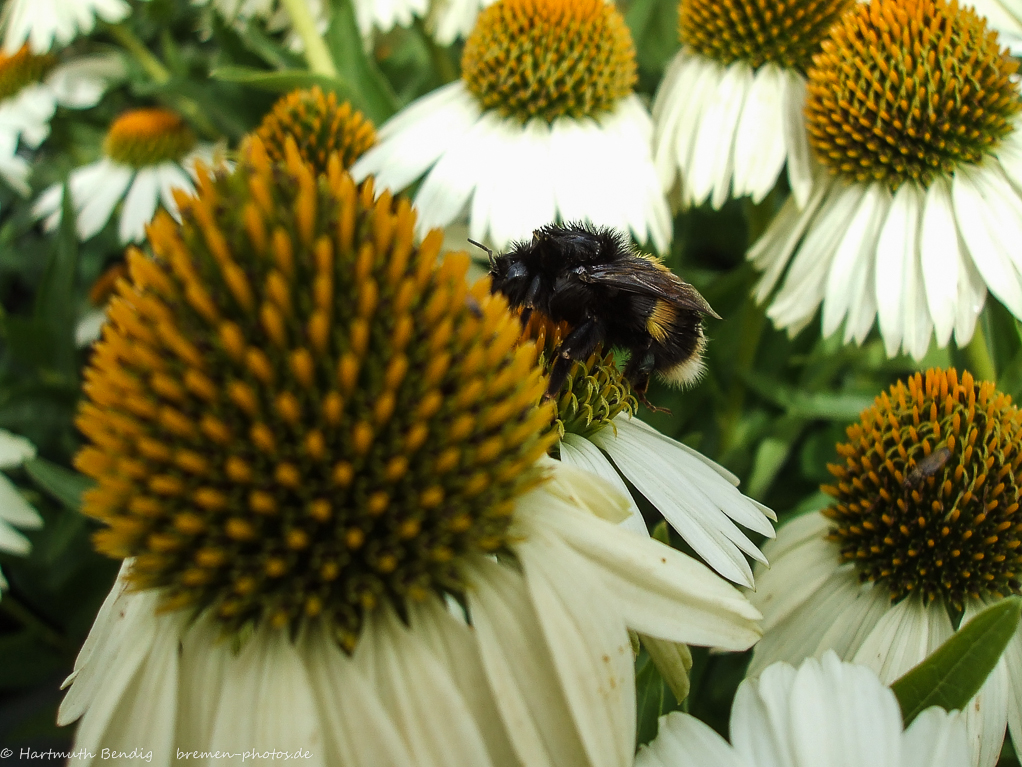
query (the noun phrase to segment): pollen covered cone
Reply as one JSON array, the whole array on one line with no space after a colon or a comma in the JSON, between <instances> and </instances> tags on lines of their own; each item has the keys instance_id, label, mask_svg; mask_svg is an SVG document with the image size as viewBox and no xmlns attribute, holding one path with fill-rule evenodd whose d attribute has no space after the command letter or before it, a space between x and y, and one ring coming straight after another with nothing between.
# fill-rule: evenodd
<instances>
[{"instance_id":1,"label":"pollen covered cone","mask_svg":"<svg viewBox=\"0 0 1022 767\"><path fill-rule=\"evenodd\" d=\"M325 94L318 85L311 88L292 91L277 101L255 132L260 138L272 161L283 162L285 158L285 148L288 137L293 139L303 160L313 166L317 175L326 172L331 154L338 153L342 169L347 170L365 152L376 143L376 133L373 124L347 102L338 105L336 93Z\"/></svg>"},{"instance_id":2,"label":"pollen covered cone","mask_svg":"<svg viewBox=\"0 0 1022 767\"><path fill-rule=\"evenodd\" d=\"M748 62L754 69L772 61L785 68L805 72L830 28L844 11L853 5L855 0L682 0L679 4L679 38L683 43L702 55L727 65L739 60Z\"/></svg>"},{"instance_id":3,"label":"pollen covered cone","mask_svg":"<svg viewBox=\"0 0 1022 767\"><path fill-rule=\"evenodd\" d=\"M570 433L586 437L600 430L622 412L634 414L639 406L630 385L616 365L612 351L605 352L600 346L584 361L575 361L567 379L554 399L557 409L554 422L558 438ZM570 329L567 323L555 323L540 313L533 312L522 334L526 342L535 344L537 364L548 374L556 358L555 353Z\"/></svg>"},{"instance_id":4,"label":"pollen covered cone","mask_svg":"<svg viewBox=\"0 0 1022 767\"><path fill-rule=\"evenodd\" d=\"M832 171L860 181L885 181L893 190L909 179L928 185L936 175L950 175L961 163L979 163L1013 128L1013 119L1022 109L1022 101L1016 84L1018 65L981 16L971 9L941 0L874 0L867 4L859 4L836 24L809 72L806 118L810 142L818 159Z\"/></svg>"},{"instance_id":5,"label":"pollen covered cone","mask_svg":"<svg viewBox=\"0 0 1022 767\"><path fill-rule=\"evenodd\" d=\"M467 87L486 109L496 109L503 115L516 117L524 121L539 116L549 121L561 116L580 118L610 111L618 101L631 93L637 78L634 44L625 21L614 5L603 0L500 0L480 13L476 26L466 42L462 59L462 76Z\"/></svg>"},{"instance_id":6,"label":"pollen covered cone","mask_svg":"<svg viewBox=\"0 0 1022 767\"><path fill-rule=\"evenodd\" d=\"M30 52L27 44L13 54L9 54L0 50L0 103L16 94L25 86L38 81L56 64L56 57L49 54L37 55Z\"/></svg>"},{"instance_id":7,"label":"pollen covered cone","mask_svg":"<svg viewBox=\"0 0 1022 767\"><path fill-rule=\"evenodd\" d=\"M531 346L519 344L519 323L485 284L466 287L467 255L455 253L436 265L442 234L434 230L418 248L413 245L414 214L408 202L374 194L371 181L358 190L334 154L326 174L317 177L289 140L284 165L273 165L261 141L253 137L232 174L201 173L197 196L180 195L181 223L161 214L149 228L153 259L136 250L128 258L131 281L122 281L88 371L78 426L91 443L78 454L75 465L98 482L84 498L84 511L108 525L94 538L101 553L133 559L128 579L135 589L160 588L164 609L211 609L229 631L258 625L294 626L304 617L322 616L345 648L356 645L365 612L386 601L403 611L408 601L464 589L459 564L466 557L503 550L517 496L541 480L532 465L547 450L550 410L537 405L546 386Z\"/></svg>"},{"instance_id":8,"label":"pollen covered cone","mask_svg":"<svg viewBox=\"0 0 1022 767\"><path fill-rule=\"evenodd\" d=\"M1022 563L1022 519L1018 514L1022 473L1022 415L1007 395L997 391L992 382L976 382L967 371L959 378L955 370L931 370L894 385L862 413L861 422L848 428L849 442L837 447L845 463L829 467L838 482L823 489L837 501L823 513L834 523L828 538L839 545L842 560L854 562L862 581L874 581L887 587L894 601L918 593L928 602L939 597L960 609L966 598L999 597L1019 592Z\"/></svg>"}]
</instances>

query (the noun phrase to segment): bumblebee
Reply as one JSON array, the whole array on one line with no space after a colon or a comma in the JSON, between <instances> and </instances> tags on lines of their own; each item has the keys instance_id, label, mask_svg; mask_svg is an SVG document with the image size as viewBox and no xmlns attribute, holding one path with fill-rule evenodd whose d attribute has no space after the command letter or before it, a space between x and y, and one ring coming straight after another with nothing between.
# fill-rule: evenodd
<instances>
[{"instance_id":1,"label":"bumblebee","mask_svg":"<svg viewBox=\"0 0 1022 767\"><path fill-rule=\"evenodd\" d=\"M534 309L556 322L566 321L571 329L561 344L551 370L547 396L555 396L566 379L575 360L585 361L598 345L626 349L630 355L623 373L639 399L648 405L645 396L652 373L671 384L684 385L696 382L704 370L701 356L706 343L701 319L705 315L720 318L693 287L683 281L653 257L638 253L623 235L612 229L573 223L562 225L548 225L534 231L532 241L513 243L507 254L495 256L489 248L491 291L504 294L512 308L521 308L523 325Z\"/></svg>"}]
</instances>

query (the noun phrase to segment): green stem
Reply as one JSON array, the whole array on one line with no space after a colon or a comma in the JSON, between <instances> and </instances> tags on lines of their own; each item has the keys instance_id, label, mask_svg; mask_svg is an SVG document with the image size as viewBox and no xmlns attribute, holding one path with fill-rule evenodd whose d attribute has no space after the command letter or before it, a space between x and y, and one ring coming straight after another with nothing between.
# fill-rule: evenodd
<instances>
[{"instance_id":1,"label":"green stem","mask_svg":"<svg viewBox=\"0 0 1022 767\"><path fill-rule=\"evenodd\" d=\"M131 29L124 25L106 25L106 31L134 57L156 84L165 85L173 78L171 72L148 48L142 40L137 37ZM204 138L215 141L221 137L221 133L207 116L206 113L196 101L182 94L170 94L164 97L186 118L190 121Z\"/></svg>"},{"instance_id":2,"label":"green stem","mask_svg":"<svg viewBox=\"0 0 1022 767\"><path fill-rule=\"evenodd\" d=\"M990 350L983 327L982 317L979 317L972 339L964 349L965 356L971 372L977 381L987 381L996 382L997 378L995 365Z\"/></svg>"},{"instance_id":3,"label":"green stem","mask_svg":"<svg viewBox=\"0 0 1022 767\"><path fill-rule=\"evenodd\" d=\"M735 363L723 413L721 417L721 454L725 453L735 446L738 428L742 418L746 392L746 378L752 371L759 345L767 320L764 308L751 299L745 304L741 320L740 342L735 358Z\"/></svg>"},{"instance_id":4,"label":"green stem","mask_svg":"<svg viewBox=\"0 0 1022 767\"><path fill-rule=\"evenodd\" d=\"M337 70L333 59L322 37L317 30L315 20L309 8L307 0L281 0L287 10L292 22L292 27L301 38L304 44L304 53L312 72L331 77L337 77Z\"/></svg>"},{"instance_id":5,"label":"green stem","mask_svg":"<svg viewBox=\"0 0 1022 767\"><path fill-rule=\"evenodd\" d=\"M106 31L132 55L155 82L165 85L171 78L171 73L134 33L126 25L106 25Z\"/></svg>"},{"instance_id":6,"label":"green stem","mask_svg":"<svg viewBox=\"0 0 1022 767\"><path fill-rule=\"evenodd\" d=\"M447 54L447 50L439 46L427 30L421 18L415 16L414 23L415 27L421 36L426 46L432 63L443 84L447 84L458 79L460 75L454 63Z\"/></svg>"},{"instance_id":7,"label":"green stem","mask_svg":"<svg viewBox=\"0 0 1022 767\"><path fill-rule=\"evenodd\" d=\"M26 628L38 634L44 642L63 651L69 651L68 644L63 636L52 628L8 592L0 600L0 611L6 614Z\"/></svg>"}]
</instances>

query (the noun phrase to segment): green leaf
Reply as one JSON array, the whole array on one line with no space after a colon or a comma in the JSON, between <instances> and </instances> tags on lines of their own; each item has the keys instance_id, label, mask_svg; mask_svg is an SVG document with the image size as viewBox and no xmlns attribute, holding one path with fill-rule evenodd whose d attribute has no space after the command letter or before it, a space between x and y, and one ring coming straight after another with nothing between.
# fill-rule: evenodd
<instances>
[{"instance_id":1,"label":"green leaf","mask_svg":"<svg viewBox=\"0 0 1022 767\"><path fill-rule=\"evenodd\" d=\"M663 710L665 687L664 682L658 670L647 653L643 652L637 660L636 683L637 717L637 728L636 733L637 745L647 743L656 737L658 726L658 720Z\"/></svg>"},{"instance_id":2,"label":"green leaf","mask_svg":"<svg viewBox=\"0 0 1022 767\"><path fill-rule=\"evenodd\" d=\"M25 463L24 468L36 485L70 510L80 513L82 493L93 485L92 480L77 472L65 468L41 458L35 458Z\"/></svg>"},{"instance_id":3,"label":"green leaf","mask_svg":"<svg viewBox=\"0 0 1022 767\"><path fill-rule=\"evenodd\" d=\"M936 705L948 710L963 709L980 688L997 663L1003 651L1017 630L1022 612L1022 597L1015 596L1002 600L980 612L942 645L928 658L892 684L892 689L898 699L906 726L924 709Z\"/></svg>"},{"instance_id":4,"label":"green leaf","mask_svg":"<svg viewBox=\"0 0 1022 767\"><path fill-rule=\"evenodd\" d=\"M78 243L75 223L76 217L66 183L63 192L63 207L60 228L38 291L34 307L34 320L46 333L49 343L48 364L64 375L76 376L76 367L74 338L75 312L75 300L74 291L78 262Z\"/></svg>"},{"instance_id":5,"label":"green leaf","mask_svg":"<svg viewBox=\"0 0 1022 767\"><path fill-rule=\"evenodd\" d=\"M325 36L325 41L341 73L357 93L357 97L350 100L378 126L384 122L397 111L399 104L393 89L374 61L366 52L364 42L358 29L351 0L331 0L331 22Z\"/></svg>"},{"instance_id":6,"label":"green leaf","mask_svg":"<svg viewBox=\"0 0 1022 767\"><path fill-rule=\"evenodd\" d=\"M243 84L276 93L282 93L318 85L326 92L335 92L340 100L353 100L357 98L349 84L340 79L303 70L289 69L270 71L240 66L226 66L214 69L211 73L211 77L222 81Z\"/></svg>"}]
</instances>

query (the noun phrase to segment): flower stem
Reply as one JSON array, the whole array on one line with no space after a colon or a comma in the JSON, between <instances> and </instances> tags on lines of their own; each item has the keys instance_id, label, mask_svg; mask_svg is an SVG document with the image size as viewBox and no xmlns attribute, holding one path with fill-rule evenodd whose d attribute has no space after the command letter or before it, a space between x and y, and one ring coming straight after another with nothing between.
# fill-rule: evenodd
<instances>
[{"instance_id":1,"label":"flower stem","mask_svg":"<svg viewBox=\"0 0 1022 767\"><path fill-rule=\"evenodd\" d=\"M309 8L307 0L281 0L291 19L293 28L303 41L306 59L312 72L332 77L336 77L338 73L333 59L322 37L316 29L316 23Z\"/></svg>"},{"instance_id":2,"label":"flower stem","mask_svg":"<svg viewBox=\"0 0 1022 767\"><path fill-rule=\"evenodd\" d=\"M421 36L427 48L433 66L443 84L447 84L458 79L459 75L457 68L448 54L447 49L439 46L428 31L421 18L415 16L414 25Z\"/></svg>"},{"instance_id":3,"label":"flower stem","mask_svg":"<svg viewBox=\"0 0 1022 767\"><path fill-rule=\"evenodd\" d=\"M976 326L972 339L964 349L965 356L971 372L977 381L987 380L995 383L997 379L996 369L985 334L981 317Z\"/></svg>"},{"instance_id":4,"label":"flower stem","mask_svg":"<svg viewBox=\"0 0 1022 767\"><path fill-rule=\"evenodd\" d=\"M125 25L112 25L108 24L105 29L123 47L132 55L155 82L161 84L167 83L171 78L171 73L134 33Z\"/></svg>"},{"instance_id":5,"label":"flower stem","mask_svg":"<svg viewBox=\"0 0 1022 767\"><path fill-rule=\"evenodd\" d=\"M62 635L47 624L29 609L18 601L12 594L6 592L0 600L0 610L29 630L34 632L47 644L64 651L69 651L68 643Z\"/></svg>"},{"instance_id":6,"label":"flower stem","mask_svg":"<svg viewBox=\"0 0 1022 767\"><path fill-rule=\"evenodd\" d=\"M126 25L108 25L104 28L117 42L135 58L156 84L165 85L172 79L172 73ZM223 135L209 119L206 113L196 101L181 94L168 94L165 98L170 101L173 107L189 120L192 124L206 139L217 140Z\"/></svg>"}]
</instances>

